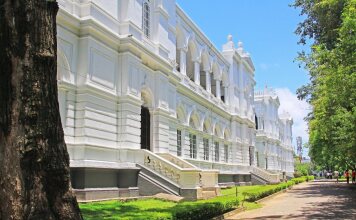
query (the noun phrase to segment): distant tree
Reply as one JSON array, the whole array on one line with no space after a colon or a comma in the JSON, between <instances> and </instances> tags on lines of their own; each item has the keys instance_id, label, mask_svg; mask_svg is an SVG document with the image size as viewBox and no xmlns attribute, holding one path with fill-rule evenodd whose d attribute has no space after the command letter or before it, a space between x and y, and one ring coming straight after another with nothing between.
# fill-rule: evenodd
<instances>
[{"instance_id":1,"label":"distant tree","mask_svg":"<svg viewBox=\"0 0 356 220\"><path fill-rule=\"evenodd\" d=\"M293 6L301 9L301 14L307 17L297 28L296 33L300 35L300 43L305 43L307 38L312 38L311 54L300 53L299 60L303 63L310 74L310 83L298 89L297 94L300 99L306 99L312 106L313 111L307 118L309 125L309 142L310 148L309 153L314 163L323 167L327 167L331 169L338 167L353 167L356 163L356 48L356 0L296 0Z\"/></svg>"},{"instance_id":2,"label":"distant tree","mask_svg":"<svg viewBox=\"0 0 356 220\"><path fill-rule=\"evenodd\" d=\"M15 219L41 219L45 220L60 219L82 219L76 199L71 189L69 173L69 159L64 139L64 135L60 119L57 93L56 70L57 66L56 15L59 7L55 1L33 0L22 1L16 0L0 0L0 169L0 220Z\"/></svg>"},{"instance_id":3,"label":"distant tree","mask_svg":"<svg viewBox=\"0 0 356 220\"><path fill-rule=\"evenodd\" d=\"M305 163L301 163L298 161L300 160L296 161L295 166L295 171L294 175L297 177L302 176L306 176L312 174L313 169L312 171L313 166L312 163L309 162Z\"/></svg>"}]
</instances>

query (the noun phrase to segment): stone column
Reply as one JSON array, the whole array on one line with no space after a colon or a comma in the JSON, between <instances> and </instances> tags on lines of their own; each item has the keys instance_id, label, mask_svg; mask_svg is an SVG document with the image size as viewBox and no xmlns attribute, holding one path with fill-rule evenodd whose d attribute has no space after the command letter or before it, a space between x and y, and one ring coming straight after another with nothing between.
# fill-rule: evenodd
<instances>
[{"instance_id":1,"label":"stone column","mask_svg":"<svg viewBox=\"0 0 356 220\"><path fill-rule=\"evenodd\" d=\"M246 110L246 106L243 104L245 103L244 100L245 99L244 94L243 76L243 63L241 62L239 62L238 66L239 72L238 70L239 84L239 97L240 115L244 115L244 111Z\"/></svg>"},{"instance_id":2,"label":"stone column","mask_svg":"<svg viewBox=\"0 0 356 220\"><path fill-rule=\"evenodd\" d=\"M194 61L194 82L198 85L200 85L200 63L198 61Z\"/></svg>"},{"instance_id":3,"label":"stone column","mask_svg":"<svg viewBox=\"0 0 356 220\"><path fill-rule=\"evenodd\" d=\"M123 148L140 149L141 147L140 141L141 141L140 137L141 133L141 106L142 102L138 99L134 99L128 96L121 96L119 100L117 107L117 128L118 132L117 136L118 148Z\"/></svg>"},{"instance_id":4,"label":"stone column","mask_svg":"<svg viewBox=\"0 0 356 220\"><path fill-rule=\"evenodd\" d=\"M181 74L186 75L186 54L187 52L185 48L181 48L179 49L180 51L180 73L183 73Z\"/></svg>"},{"instance_id":5,"label":"stone column","mask_svg":"<svg viewBox=\"0 0 356 220\"><path fill-rule=\"evenodd\" d=\"M216 80L216 97L219 99L221 99L220 82L220 80Z\"/></svg>"},{"instance_id":6,"label":"stone column","mask_svg":"<svg viewBox=\"0 0 356 220\"><path fill-rule=\"evenodd\" d=\"M206 88L207 92L211 93L211 82L210 71L208 70L205 71L206 77Z\"/></svg>"},{"instance_id":7,"label":"stone column","mask_svg":"<svg viewBox=\"0 0 356 220\"><path fill-rule=\"evenodd\" d=\"M169 113L163 110L159 109L155 110L153 110L151 114L152 114L151 126L152 130L152 140L153 146L151 146L151 151L156 152L165 153L169 153Z\"/></svg>"}]
</instances>

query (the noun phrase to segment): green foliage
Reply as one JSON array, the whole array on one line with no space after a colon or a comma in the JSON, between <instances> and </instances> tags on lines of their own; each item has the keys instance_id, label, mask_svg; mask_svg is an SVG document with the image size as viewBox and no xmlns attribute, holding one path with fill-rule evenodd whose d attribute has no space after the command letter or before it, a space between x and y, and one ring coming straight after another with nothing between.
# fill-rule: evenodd
<instances>
[{"instance_id":1,"label":"green foliage","mask_svg":"<svg viewBox=\"0 0 356 220\"><path fill-rule=\"evenodd\" d=\"M307 181L312 180L314 180L314 176L302 176L304 177L294 178L286 182L275 185L270 185L270 187L266 187L261 189L262 190L257 190L250 192L245 192L243 193L245 200L246 201L250 202L254 202L268 196L285 189L289 188L294 185L297 184Z\"/></svg>"},{"instance_id":2,"label":"green foliage","mask_svg":"<svg viewBox=\"0 0 356 220\"><path fill-rule=\"evenodd\" d=\"M280 191L288 188L295 184L294 183L293 181L289 181L285 183L276 184L278 185L273 185L273 187L268 188L258 191L250 192L246 192L244 193L245 199L245 201L252 202L254 202L258 200L273 194Z\"/></svg>"},{"instance_id":3,"label":"green foliage","mask_svg":"<svg viewBox=\"0 0 356 220\"><path fill-rule=\"evenodd\" d=\"M296 0L292 6L296 7L301 8L301 15L306 15L307 17L304 21L299 24L295 32L297 34L301 36L299 43L304 44L306 43L307 38L313 38L317 44L321 43L325 43L330 48L334 46L335 42L338 37L338 29L341 25L341 16L346 0Z\"/></svg>"},{"instance_id":4,"label":"green foliage","mask_svg":"<svg viewBox=\"0 0 356 220\"><path fill-rule=\"evenodd\" d=\"M245 200L249 199L244 203L244 207L248 209L258 208L261 205L254 202L259 198L262 198L271 194L272 193L285 189L293 185L297 182L304 182L307 177L303 177L299 178L295 178L287 182L274 185L264 185L242 186L238 186L238 195L236 199L236 187L221 190L222 196L216 197L211 199L195 201L186 201L177 203L155 199L134 200L126 202L118 201L114 200L110 201L100 202L84 203L80 204L80 208L85 220L95 220L99 219L122 220L135 219L139 220L154 219L160 220L165 219L184 219L188 220L197 219L209 219L227 212L236 208Z\"/></svg>"},{"instance_id":5,"label":"green foliage","mask_svg":"<svg viewBox=\"0 0 356 220\"><path fill-rule=\"evenodd\" d=\"M79 204L82 213L85 220L96 220L100 219L107 220L130 220L135 219L139 220L152 219L172 219L172 211L177 204L177 203L155 199L146 199L144 200L136 200L125 202L114 200L101 202L83 203Z\"/></svg>"},{"instance_id":6,"label":"green foliage","mask_svg":"<svg viewBox=\"0 0 356 220\"><path fill-rule=\"evenodd\" d=\"M141 220L148 219L177 219L175 220L184 219L190 220L197 219L208 219L219 215L238 207L239 201L233 194L226 194L223 196L210 199L191 202L192 201L186 201L178 203L154 199L135 200L126 202L116 201L111 201L87 203L80 204L81 211L86 220L107 219L114 220L119 219L125 220L134 219Z\"/></svg>"},{"instance_id":7,"label":"green foliage","mask_svg":"<svg viewBox=\"0 0 356 220\"><path fill-rule=\"evenodd\" d=\"M309 37L314 39L310 54L301 53L299 60L303 62L310 75L311 82L307 85L300 88L297 92L299 98L305 99L312 105L313 109L312 113L307 117L309 124L309 142L310 148L309 153L314 163L326 169L334 170L338 169L353 168L356 164L356 108L355 104L356 100L356 0L296 0L294 6L302 9L302 14L308 16L298 27L296 33L301 36L301 43L305 42L305 39Z\"/></svg>"},{"instance_id":8,"label":"green foliage","mask_svg":"<svg viewBox=\"0 0 356 220\"><path fill-rule=\"evenodd\" d=\"M180 220L194 220L209 219L222 214L231 210L232 210L238 206L238 201L236 200L232 200L234 201L220 202L198 203L191 203L191 205L187 205L187 203L184 203L177 205L175 210L173 213L173 219Z\"/></svg>"},{"instance_id":9,"label":"green foliage","mask_svg":"<svg viewBox=\"0 0 356 220\"><path fill-rule=\"evenodd\" d=\"M312 173L312 164L310 163L301 163L298 161L299 162L295 162L295 170L294 175L295 177L306 176Z\"/></svg>"}]
</instances>

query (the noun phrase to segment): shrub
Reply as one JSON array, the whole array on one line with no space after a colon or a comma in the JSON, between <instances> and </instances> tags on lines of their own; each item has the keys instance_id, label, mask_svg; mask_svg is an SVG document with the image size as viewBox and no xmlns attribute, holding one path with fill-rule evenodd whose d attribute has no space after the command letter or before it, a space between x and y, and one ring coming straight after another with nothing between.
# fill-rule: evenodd
<instances>
[{"instance_id":1,"label":"shrub","mask_svg":"<svg viewBox=\"0 0 356 220\"><path fill-rule=\"evenodd\" d=\"M308 178L306 179L310 180L314 180L316 178L312 175L306 177Z\"/></svg>"},{"instance_id":2,"label":"shrub","mask_svg":"<svg viewBox=\"0 0 356 220\"><path fill-rule=\"evenodd\" d=\"M306 177L304 176L300 177L291 179L291 181L292 181L296 184L298 184L306 181Z\"/></svg>"},{"instance_id":3,"label":"shrub","mask_svg":"<svg viewBox=\"0 0 356 220\"><path fill-rule=\"evenodd\" d=\"M250 202L254 202L258 200L268 196L285 189L289 188L294 185L299 183L304 182L308 179L311 180L315 178L312 176L305 177L307 176L304 177L294 178L293 179L286 182L275 185L271 188L265 189L260 191L250 192L245 192L243 193L244 201Z\"/></svg>"},{"instance_id":4,"label":"shrub","mask_svg":"<svg viewBox=\"0 0 356 220\"><path fill-rule=\"evenodd\" d=\"M307 176L307 175L312 173L312 164L310 163L304 163L296 162L295 165L295 174L297 174L297 176L294 177L299 177L298 175L303 176Z\"/></svg>"},{"instance_id":5,"label":"shrub","mask_svg":"<svg viewBox=\"0 0 356 220\"><path fill-rule=\"evenodd\" d=\"M177 205L173 214L173 219L178 220L194 220L209 219L225 213L237 207L239 202L235 199L236 200L228 201L222 201L224 200L213 202L204 202L204 201L190 205L188 205L186 201L186 203L182 203L182 205Z\"/></svg>"}]
</instances>

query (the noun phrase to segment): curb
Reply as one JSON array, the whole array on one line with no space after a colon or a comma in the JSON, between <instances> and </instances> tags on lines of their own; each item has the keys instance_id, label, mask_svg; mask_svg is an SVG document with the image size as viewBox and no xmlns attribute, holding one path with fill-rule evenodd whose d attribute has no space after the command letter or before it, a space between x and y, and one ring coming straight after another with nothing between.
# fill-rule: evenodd
<instances>
[{"instance_id":1,"label":"curb","mask_svg":"<svg viewBox=\"0 0 356 220\"><path fill-rule=\"evenodd\" d=\"M265 201L266 200L271 199L276 196L280 194L284 193L288 191L288 189L284 189L280 191L279 191L268 196L260 199L254 202L256 203L260 203Z\"/></svg>"},{"instance_id":2,"label":"curb","mask_svg":"<svg viewBox=\"0 0 356 220\"><path fill-rule=\"evenodd\" d=\"M235 209L229 212L223 214L216 217L212 218L212 220L222 220L234 215L242 212L246 210L246 208L245 207L241 207L236 209Z\"/></svg>"},{"instance_id":3,"label":"curb","mask_svg":"<svg viewBox=\"0 0 356 220\"><path fill-rule=\"evenodd\" d=\"M307 182L301 182L303 183L296 184L290 187L291 188L284 189L280 191L270 195L254 202L259 203L266 201L265 200L271 199L276 196L278 195L286 192L293 189L294 187L299 185L309 183Z\"/></svg>"},{"instance_id":4,"label":"curb","mask_svg":"<svg viewBox=\"0 0 356 220\"><path fill-rule=\"evenodd\" d=\"M211 219L214 220L222 220L227 218L231 216L242 212L246 210L246 208L245 207L241 207L234 210L218 216ZM287 192L289 190L293 189L294 186L302 184L307 182L305 182L298 184L294 185L290 188L281 190L281 191L275 193L263 198L256 201L254 202L257 203L261 203L278 195Z\"/></svg>"}]
</instances>

